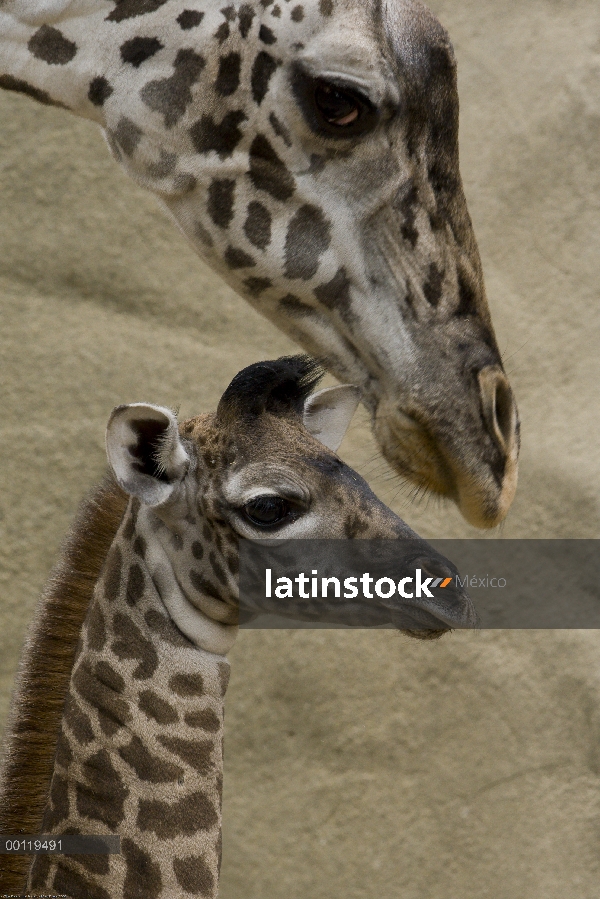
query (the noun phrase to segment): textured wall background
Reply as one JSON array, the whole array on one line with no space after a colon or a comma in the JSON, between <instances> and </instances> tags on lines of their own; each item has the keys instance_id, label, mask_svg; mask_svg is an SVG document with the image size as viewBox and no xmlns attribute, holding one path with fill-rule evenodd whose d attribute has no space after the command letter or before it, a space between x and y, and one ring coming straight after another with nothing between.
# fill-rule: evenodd
<instances>
[{"instance_id":1,"label":"textured wall background","mask_svg":"<svg viewBox=\"0 0 600 899\"><path fill-rule=\"evenodd\" d=\"M492 632L453 635L436 644L417 644L389 632L243 632L232 652L233 674L227 701L223 898L267 899L401 897L405 899L597 899L600 868L600 635L596 632ZM155 204L117 170L93 125L4 93L0 98L1 487L0 720L4 720L22 636L77 501L104 469L103 429L112 405L136 399L181 406L183 415L212 408L232 375L246 363L292 351L295 347L209 274ZM600 253L600 6L593 0L437 0L431 4L451 33L459 63L462 171L483 258L493 316L523 420L521 479L517 499L502 532L507 537L599 537L598 340ZM369 478L377 492L425 536L476 536L452 508L432 501L416 506L378 458L364 417L358 416L341 454Z\"/></svg>"}]
</instances>

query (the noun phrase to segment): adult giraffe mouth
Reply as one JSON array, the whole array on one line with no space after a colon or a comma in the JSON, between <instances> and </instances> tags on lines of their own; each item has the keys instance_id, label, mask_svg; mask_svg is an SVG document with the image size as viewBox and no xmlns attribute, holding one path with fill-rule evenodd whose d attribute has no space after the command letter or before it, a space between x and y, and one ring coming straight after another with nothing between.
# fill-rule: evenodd
<instances>
[{"instance_id":1,"label":"adult giraffe mouth","mask_svg":"<svg viewBox=\"0 0 600 899\"><path fill-rule=\"evenodd\" d=\"M479 372L477 381L480 397L481 428L473 432L477 439L469 439L469 431L457 415L456 427L436 428L436 419L424 420L423 413L408 413L386 400L379 403L374 419L374 433L386 459L398 473L417 487L454 501L467 521L476 527L491 528L500 524L508 512L516 491L518 470L519 438L519 424L517 410L506 378L498 366L488 366Z\"/></svg>"}]
</instances>

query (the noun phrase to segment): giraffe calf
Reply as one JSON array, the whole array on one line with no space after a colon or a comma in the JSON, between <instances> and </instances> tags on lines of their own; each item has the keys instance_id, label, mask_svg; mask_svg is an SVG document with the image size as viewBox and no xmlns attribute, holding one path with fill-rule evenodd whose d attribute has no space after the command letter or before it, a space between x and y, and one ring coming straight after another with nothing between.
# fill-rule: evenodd
<instances>
[{"instance_id":1,"label":"giraffe calf","mask_svg":"<svg viewBox=\"0 0 600 899\"><path fill-rule=\"evenodd\" d=\"M107 455L120 491L111 486L96 502L95 527L105 531L94 563L79 548L94 517L90 512L68 548L69 564L42 599L38 621L26 648L16 695L4 773L1 828L4 833L119 834L120 855L37 855L28 873L17 865L0 879L2 887L48 892L80 899L179 899L183 896L217 896L221 848L221 824L223 700L229 677L228 653L238 630L238 544L240 539L343 538L358 532L362 538L411 539L427 547L335 454L360 398L357 389L349 385L313 392L321 375L315 363L304 356L255 364L239 373L224 393L216 411L180 423L169 409L140 403L115 408L107 426ZM418 603L437 623L437 631L476 623L469 597L455 592L444 608L425 597ZM62 686L42 727L34 720L48 701L54 670L42 681L31 674L41 658L52 659L50 647L63 640ZM46 767L35 762L28 747L35 728ZM27 819L19 818L19 789L32 797ZM349 614L342 602L337 607L337 622L347 623Z\"/></svg>"}]
</instances>

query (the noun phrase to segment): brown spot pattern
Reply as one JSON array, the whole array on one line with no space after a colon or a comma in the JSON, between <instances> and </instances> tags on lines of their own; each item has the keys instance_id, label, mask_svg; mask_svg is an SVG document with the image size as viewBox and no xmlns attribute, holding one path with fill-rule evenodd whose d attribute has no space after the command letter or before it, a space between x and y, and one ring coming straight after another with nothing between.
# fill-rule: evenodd
<instances>
[{"instance_id":1,"label":"brown spot pattern","mask_svg":"<svg viewBox=\"0 0 600 899\"><path fill-rule=\"evenodd\" d=\"M73 696L69 694L66 699L64 713L64 719L69 729L79 744L86 745L90 743L94 737L93 730L89 718L85 712L79 708Z\"/></svg>"},{"instance_id":2,"label":"brown spot pattern","mask_svg":"<svg viewBox=\"0 0 600 899\"><path fill-rule=\"evenodd\" d=\"M147 679L153 675L158 665L158 656L152 644L146 639L130 617L118 612L113 618L113 631L121 636L114 640L111 647L114 653L121 659L133 659L139 663L133 672L133 677L137 679Z\"/></svg>"},{"instance_id":3,"label":"brown spot pattern","mask_svg":"<svg viewBox=\"0 0 600 899\"><path fill-rule=\"evenodd\" d=\"M104 749L99 751L86 760L82 767L82 772L86 780L86 784L76 784L76 800L77 810L80 815L103 822L112 831L116 831L123 819L124 811L124 802L129 793L129 789L124 785L119 774L111 763L108 752Z\"/></svg>"},{"instance_id":4,"label":"brown spot pattern","mask_svg":"<svg viewBox=\"0 0 600 899\"><path fill-rule=\"evenodd\" d=\"M289 199L295 191L295 180L264 135L259 134L254 139L250 148L250 164L249 177L255 188L267 192L276 199L282 201Z\"/></svg>"},{"instance_id":5,"label":"brown spot pattern","mask_svg":"<svg viewBox=\"0 0 600 899\"><path fill-rule=\"evenodd\" d=\"M158 899L162 888L162 881L159 864L153 861L149 853L139 847L131 839L126 837L121 841L121 849L126 865L126 875L124 884L123 899Z\"/></svg>"},{"instance_id":6,"label":"brown spot pattern","mask_svg":"<svg viewBox=\"0 0 600 899\"><path fill-rule=\"evenodd\" d=\"M160 697L153 690L145 690L140 693L139 702L139 706L146 716L153 719L160 724L171 724L179 720L179 716L177 710L171 706L168 702Z\"/></svg>"},{"instance_id":7,"label":"brown spot pattern","mask_svg":"<svg viewBox=\"0 0 600 899\"><path fill-rule=\"evenodd\" d=\"M190 856L183 858L173 858L173 868L179 885L187 892L207 896L212 896L214 889L214 877L209 867L201 856Z\"/></svg>"},{"instance_id":8,"label":"brown spot pattern","mask_svg":"<svg viewBox=\"0 0 600 899\"><path fill-rule=\"evenodd\" d=\"M176 781L184 772L180 766L162 759L153 755L138 737L134 735L129 743L118 750L120 756L136 773L141 780L153 783L163 783Z\"/></svg>"},{"instance_id":9,"label":"brown spot pattern","mask_svg":"<svg viewBox=\"0 0 600 899\"><path fill-rule=\"evenodd\" d=\"M50 65L65 65L73 59L77 52L77 45L65 37L57 28L44 24L31 37L27 46L32 55Z\"/></svg>"},{"instance_id":10,"label":"brown spot pattern","mask_svg":"<svg viewBox=\"0 0 600 899\"><path fill-rule=\"evenodd\" d=\"M204 776L208 774L213 768L212 754L214 745L212 740L201 740L187 739L173 736L159 735L157 739L160 744L174 753L186 763L200 774Z\"/></svg>"},{"instance_id":11,"label":"brown spot pattern","mask_svg":"<svg viewBox=\"0 0 600 899\"><path fill-rule=\"evenodd\" d=\"M202 675L198 673L193 674L179 673L172 676L169 682L169 687L173 692L182 697L201 696L204 692L204 683Z\"/></svg>"},{"instance_id":12,"label":"brown spot pattern","mask_svg":"<svg viewBox=\"0 0 600 899\"><path fill-rule=\"evenodd\" d=\"M86 897L86 899L111 899L110 894L102 887L97 884L95 884L80 872L70 867L66 867L66 863L59 862L57 871L54 877L52 890L60 894L71 897Z\"/></svg>"},{"instance_id":13,"label":"brown spot pattern","mask_svg":"<svg viewBox=\"0 0 600 899\"><path fill-rule=\"evenodd\" d=\"M321 255L327 250L331 241L331 227L320 208L311 204L305 204L299 208L292 218L288 226L285 245L285 277L307 280L313 277L317 272Z\"/></svg>"},{"instance_id":14,"label":"brown spot pattern","mask_svg":"<svg viewBox=\"0 0 600 899\"><path fill-rule=\"evenodd\" d=\"M106 18L107 21L120 22L126 19L148 14L153 12L160 8L168 0L116 0L116 7Z\"/></svg>"},{"instance_id":15,"label":"brown spot pattern","mask_svg":"<svg viewBox=\"0 0 600 899\"><path fill-rule=\"evenodd\" d=\"M151 81L143 87L140 93L141 99L151 109L162 114L166 128L172 128L184 114L192 99L191 87L198 79L205 66L205 59L191 48L184 48L179 50L174 62L174 74L168 78Z\"/></svg>"},{"instance_id":16,"label":"brown spot pattern","mask_svg":"<svg viewBox=\"0 0 600 899\"><path fill-rule=\"evenodd\" d=\"M129 570L126 589L126 601L129 606L133 606L141 600L145 590L145 576L141 566L137 563L133 563Z\"/></svg>"},{"instance_id":17,"label":"brown spot pattern","mask_svg":"<svg viewBox=\"0 0 600 899\"><path fill-rule=\"evenodd\" d=\"M154 832L160 839L171 839L179 835L190 835L202 830L209 830L217 824L218 818L217 812L212 802L204 792L196 791L171 804L156 800L140 800L138 808L137 823L140 830Z\"/></svg>"},{"instance_id":18,"label":"brown spot pattern","mask_svg":"<svg viewBox=\"0 0 600 899\"><path fill-rule=\"evenodd\" d=\"M188 726L205 730L212 733L218 731L221 726L221 722L217 714L210 708L187 712L184 716L184 721Z\"/></svg>"}]
</instances>

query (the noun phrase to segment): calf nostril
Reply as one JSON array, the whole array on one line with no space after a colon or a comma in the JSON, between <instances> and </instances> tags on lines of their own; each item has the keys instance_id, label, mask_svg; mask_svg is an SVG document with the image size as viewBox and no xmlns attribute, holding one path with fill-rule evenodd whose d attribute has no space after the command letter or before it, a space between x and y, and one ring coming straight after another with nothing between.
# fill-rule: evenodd
<instances>
[{"instance_id":1,"label":"calf nostril","mask_svg":"<svg viewBox=\"0 0 600 899\"><path fill-rule=\"evenodd\" d=\"M514 445L517 422L517 413L511 389L502 370L494 365L481 370L478 375L483 416L488 429L498 446L504 454L510 453Z\"/></svg>"}]
</instances>

